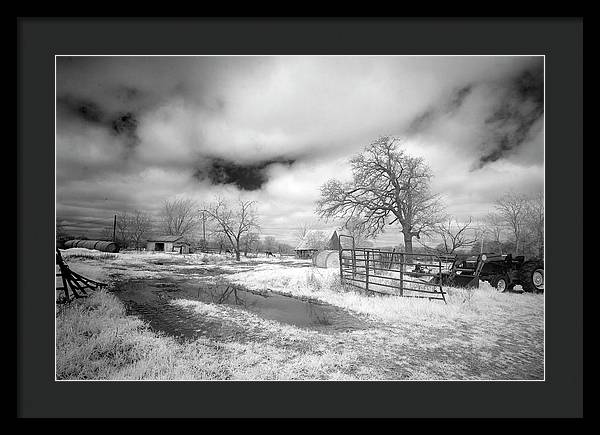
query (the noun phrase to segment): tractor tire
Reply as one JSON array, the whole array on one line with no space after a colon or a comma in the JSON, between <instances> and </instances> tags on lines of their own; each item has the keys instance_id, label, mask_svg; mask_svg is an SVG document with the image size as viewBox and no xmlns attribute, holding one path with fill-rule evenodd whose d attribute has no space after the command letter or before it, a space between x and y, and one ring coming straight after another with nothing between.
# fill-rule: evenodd
<instances>
[{"instance_id":1,"label":"tractor tire","mask_svg":"<svg viewBox=\"0 0 600 435\"><path fill-rule=\"evenodd\" d=\"M510 281L507 275L495 275L490 281L490 285L495 288L498 292L502 293L508 290L510 285Z\"/></svg>"},{"instance_id":2,"label":"tractor tire","mask_svg":"<svg viewBox=\"0 0 600 435\"><path fill-rule=\"evenodd\" d=\"M542 261L538 260L527 260L521 267L519 275L519 279L525 292L544 293L544 265Z\"/></svg>"}]
</instances>

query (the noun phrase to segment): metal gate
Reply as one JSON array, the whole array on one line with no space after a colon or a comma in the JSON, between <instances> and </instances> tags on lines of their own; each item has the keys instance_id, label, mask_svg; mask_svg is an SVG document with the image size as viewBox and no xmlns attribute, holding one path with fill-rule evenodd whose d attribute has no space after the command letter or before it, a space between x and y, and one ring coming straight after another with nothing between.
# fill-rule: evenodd
<instances>
[{"instance_id":1,"label":"metal gate","mask_svg":"<svg viewBox=\"0 0 600 435\"><path fill-rule=\"evenodd\" d=\"M442 272L450 269L451 265L446 259L434 254L410 254L393 250L384 250L376 248L355 248L353 236L340 235L340 243L339 254L341 283L359 288L369 292L407 297L434 299L446 302L445 295L442 285ZM342 248L342 238L351 239L352 248Z\"/></svg>"}]
</instances>

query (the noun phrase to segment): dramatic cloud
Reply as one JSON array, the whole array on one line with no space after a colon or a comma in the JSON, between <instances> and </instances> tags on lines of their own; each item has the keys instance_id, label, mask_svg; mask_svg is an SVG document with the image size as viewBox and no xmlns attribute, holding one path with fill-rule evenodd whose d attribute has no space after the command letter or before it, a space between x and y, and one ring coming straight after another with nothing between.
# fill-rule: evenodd
<instances>
[{"instance_id":1,"label":"dramatic cloud","mask_svg":"<svg viewBox=\"0 0 600 435\"><path fill-rule=\"evenodd\" d=\"M543 57L477 57L316 56L220 57L57 57L57 219L78 234L97 234L116 211L137 208L156 213L165 199L181 194L204 202L216 194L247 197L258 201L263 232L289 239L298 222L315 220L313 213L320 186L331 177L349 177L348 158L381 134L402 136L408 152L425 157L435 175L433 188L445 195L450 212L460 217L485 213L502 189L532 191L543 186Z\"/></svg>"},{"instance_id":2,"label":"dramatic cloud","mask_svg":"<svg viewBox=\"0 0 600 435\"><path fill-rule=\"evenodd\" d=\"M215 158L210 161L208 167L196 170L193 176L199 180L209 179L212 184L231 184L236 185L239 189L249 191L261 189L268 180L268 168L273 165L278 164L282 164L290 166L295 162L291 159L274 159L251 164L242 165L237 163L220 158Z\"/></svg>"},{"instance_id":3,"label":"dramatic cloud","mask_svg":"<svg viewBox=\"0 0 600 435\"><path fill-rule=\"evenodd\" d=\"M485 151L477 163L480 168L487 163L496 161L507 155L513 150L523 144L530 135L534 126L542 118L544 109L544 98L543 65L541 61L530 70L525 70L509 82L504 94L500 99L492 114L485 121L488 128L488 139L483 145Z\"/></svg>"}]
</instances>

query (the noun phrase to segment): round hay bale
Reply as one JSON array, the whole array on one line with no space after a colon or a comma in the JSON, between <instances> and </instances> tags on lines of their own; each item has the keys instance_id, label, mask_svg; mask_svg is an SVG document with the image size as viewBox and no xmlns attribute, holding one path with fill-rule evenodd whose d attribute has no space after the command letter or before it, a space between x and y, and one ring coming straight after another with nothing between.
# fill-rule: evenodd
<instances>
[{"instance_id":1,"label":"round hay bale","mask_svg":"<svg viewBox=\"0 0 600 435\"><path fill-rule=\"evenodd\" d=\"M119 246L117 243L110 241L86 240L80 240L76 239L67 241L64 245L66 249L73 248L83 248L105 252L115 253L119 252Z\"/></svg>"},{"instance_id":2,"label":"round hay bale","mask_svg":"<svg viewBox=\"0 0 600 435\"><path fill-rule=\"evenodd\" d=\"M68 249L77 247L77 243L81 240L75 239L73 240L69 240L64 243L65 250L66 249Z\"/></svg>"},{"instance_id":3,"label":"round hay bale","mask_svg":"<svg viewBox=\"0 0 600 435\"><path fill-rule=\"evenodd\" d=\"M336 250L322 250L313 255L312 260L313 264L317 267L324 268L332 268L334 267L339 268L340 265L339 260L339 252Z\"/></svg>"}]
</instances>

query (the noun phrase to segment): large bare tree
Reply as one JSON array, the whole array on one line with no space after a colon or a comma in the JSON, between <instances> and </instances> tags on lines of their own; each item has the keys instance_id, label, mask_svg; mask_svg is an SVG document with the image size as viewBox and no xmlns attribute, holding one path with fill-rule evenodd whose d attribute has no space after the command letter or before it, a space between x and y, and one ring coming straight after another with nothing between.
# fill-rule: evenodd
<instances>
[{"instance_id":1,"label":"large bare tree","mask_svg":"<svg viewBox=\"0 0 600 435\"><path fill-rule=\"evenodd\" d=\"M507 192L495 201L495 208L501 219L511 231L515 244L515 254L519 254L519 251L523 251L522 242L525 228L528 204L528 197L522 194L515 192Z\"/></svg>"},{"instance_id":2,"label":"large bare tree","mask_svg":"<svg viewBox=\"0 0 600 435\"><path fill-rule=\"evenodd\" d=\"M200 212L197 204L194 200L185 198L177 198L172 200L166 200L163 205L162 213L162 230L166 235L189 236L196 228L200 220Z\"/></svg>"},{"instance_id":3,"label":"large bare tree","mask_svg":"<svg viewBox=\"0 0 600 435\"><path fill-rule=\"evenodd\" d=\"M367 146L363 152L353 157L350 161L352 172L352 181L344 183L334 179L330 180L321 187L321 196L317 205L317 213L324 218L343 218L347 224L353 218L357 218L359 223L365 230L365 235L374 236L384 230L386 224L391 225L397 222L400 226L404 237L404 244L407 253L413 253L413 238L428 234L443 218L442 207L439 197L430 191L431 170L422 158L408 155L400 146L400 139L386 136L379 138Z\"/></svg>"},{"instance_id":4,"label":"large bare tree","mask_svg":"<svg viewBox=\"0 0 600 435\"><path fill-rule=\"evenodd\" d=\"M259 228L257 217L254 209L255 201L246 201L239 198L236 203L230 203L217 196L213 202L204 208L209 220L216 226L216 231L225 235L236 256L236 260L240 262L240 252L242 237L246 234Z\"/></svg>"}]
</instances>

